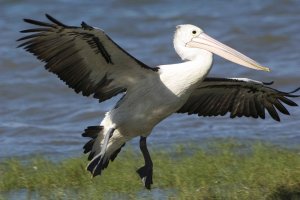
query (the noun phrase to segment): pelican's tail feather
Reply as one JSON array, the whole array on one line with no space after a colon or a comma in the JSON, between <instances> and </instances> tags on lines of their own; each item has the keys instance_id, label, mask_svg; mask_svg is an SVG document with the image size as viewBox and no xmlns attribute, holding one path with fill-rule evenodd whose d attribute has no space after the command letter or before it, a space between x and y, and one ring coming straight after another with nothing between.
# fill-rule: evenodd
<instances>
[{"instance_id":1,"label":"pelican's tail feather","mask_svg":"<svg viewBox=\"0 0 300 200\"><path fill-rule=\"evenodd\" d=\"M108 129L102 126L88 126L82 135L84 137L88 137L93 138L85 144L83 148L85 153L89 153L88 159L90 161L86 169L91 172L93 176L101 175L102 170L108 167L109 161L113 161L121 150L121 148L125 145L126 139L121 135L120 135L118 131L113 129ZM105 143L105 137L108 140Z\"/></svg>"}]
</instances>

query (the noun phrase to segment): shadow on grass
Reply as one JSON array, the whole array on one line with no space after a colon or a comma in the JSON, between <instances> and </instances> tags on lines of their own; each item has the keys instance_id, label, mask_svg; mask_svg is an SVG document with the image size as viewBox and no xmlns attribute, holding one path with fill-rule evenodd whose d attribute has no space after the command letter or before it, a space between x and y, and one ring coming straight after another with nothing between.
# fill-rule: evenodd
<instances>
[{"instance_id":1,"label":"shadow on grass","mask_svg":"<svg viewBox=\"0 0 300 200\"><path fill-rule=\"evenodd\" d=\"M280 186L276 188L275 192L268 196L267 199L268 200L299 200L300 198L300 185L295 185L297 186L288 186L290 187L284 186Z\"/></svg>"}]
</instances>

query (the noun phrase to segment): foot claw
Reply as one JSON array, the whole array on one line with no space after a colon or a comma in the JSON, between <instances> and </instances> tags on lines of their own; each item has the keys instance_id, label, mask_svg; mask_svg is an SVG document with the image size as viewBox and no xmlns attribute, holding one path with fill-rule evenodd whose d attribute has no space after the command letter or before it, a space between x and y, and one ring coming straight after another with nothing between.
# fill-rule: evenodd
<instances>
[{"instance_id":1,"label":"foot claw","mask_svg":"<svg viewBox=\"0 0 300 200\"><path fill-rule=\"evenodd\" d=\"M150 190L151 188L151 184L153 184L152 178L153 172L153 168L148 166L144 166L140 168L136 171L139 175L142 180L143 184L144 184L145 188Z\"/></svg>"}]
</instances>

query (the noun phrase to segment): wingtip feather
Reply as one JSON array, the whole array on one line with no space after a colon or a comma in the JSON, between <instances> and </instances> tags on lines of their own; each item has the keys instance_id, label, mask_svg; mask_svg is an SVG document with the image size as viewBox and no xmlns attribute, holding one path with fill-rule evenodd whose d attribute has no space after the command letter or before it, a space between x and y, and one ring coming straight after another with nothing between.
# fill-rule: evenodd
<instances>
[{"instance_id":1,"label":"wingtip feather","mask_svg":"<svg viewBox=\"0 0 300 200\"><path fill-rule=\"evenodd\" d=\"M59 21L50 15L46 13L45 15L47 19L54 23L54 24L64 27L68 27L68 26Z\"/></svg>"},{"instance_id":2,"label":"wingtip feather","mask_svg":"<svg viewBox=\"0 0 300 200\"><path fill-rule=\"evenodd\" d=\"M26 18L24 18L23 21L30 24L41 26L51 27L53 28L56 27L52 24L48 23L35 20Z\"/></svg>"}]
</instances>

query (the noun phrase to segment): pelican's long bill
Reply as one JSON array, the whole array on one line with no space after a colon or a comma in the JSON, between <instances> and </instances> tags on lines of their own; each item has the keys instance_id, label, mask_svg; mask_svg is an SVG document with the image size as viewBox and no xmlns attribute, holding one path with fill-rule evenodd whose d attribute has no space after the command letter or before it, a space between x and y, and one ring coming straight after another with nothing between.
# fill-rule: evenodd
<instances>
[{"instance_id":1,"label":"pelican's long bill","mask_svg":"<svg viewBox=\"0 0 300 200\"><path fill-rule=\"evenodd\" d=\"M241 53L222 43L214 39L203 32L199 34L199 36L194 37L191 41L186 44L187 47L198 48L204 49L220 56L230 61L243 66L257 70L270 71L269 67L265 67L248 57Z\"/></svg>"}]
</instances>

